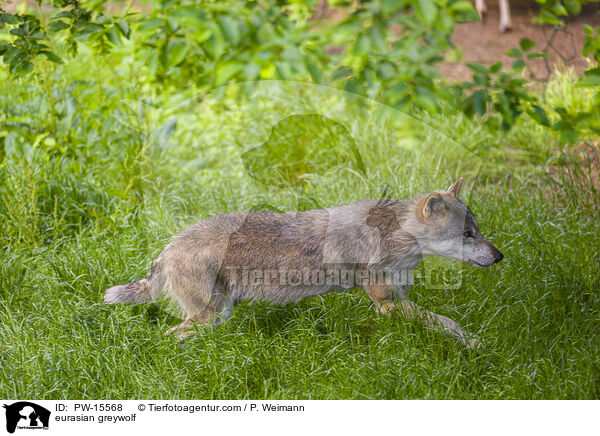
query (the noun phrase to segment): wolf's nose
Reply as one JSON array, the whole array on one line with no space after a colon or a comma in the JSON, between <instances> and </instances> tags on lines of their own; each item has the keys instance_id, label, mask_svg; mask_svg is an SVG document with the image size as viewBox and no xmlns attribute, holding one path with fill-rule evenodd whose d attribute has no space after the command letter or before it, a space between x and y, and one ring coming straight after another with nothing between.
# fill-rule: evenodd
<instances>
[{"instance_id":1,"label":"wolf's nose","mask_svg":"<svg viewBox=\"0 0 600 436\"><path fill-rule=\"evenodd\" d=\"M503 258L504 256L500 251L497 256L494 258L494 262L497 263L499 263Z\"/></svg>"}]
</instances>

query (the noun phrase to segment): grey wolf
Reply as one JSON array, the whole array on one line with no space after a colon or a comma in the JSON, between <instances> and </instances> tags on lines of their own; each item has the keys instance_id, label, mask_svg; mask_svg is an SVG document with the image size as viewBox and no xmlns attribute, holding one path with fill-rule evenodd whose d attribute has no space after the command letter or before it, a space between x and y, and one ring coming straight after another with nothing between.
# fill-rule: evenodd
<instances>
[{"instance_id":1,"label":"grey wolf","mask_svg":"<svg viewBox=\"0 0 600 436\"><path fill-rule=\"evenodd\" d=\"M214 217L195 224L175 236L154 261L146 277L127 284L112 287L105 292L105 303L148 301L157 298L165 288L178 300L186 315L185 321L169 331L182 339L199 331L201 326L217 325L228 318L237 302L247 300L264 300L276 304L284 304L324 293L362 286L381 314L401 313L412 318L420 318L428 327L438 327L464 344L474 347L478 341L453 320L420 308L405 297L412 284L407 281L391 280L383 274L396 271L412 272L424 257L437 256L465 262L480 268L488 267L502 260L503 254L480 233L477 219L459 196L463 181L462 177L447 190L437 191L409 200L369 200L350 205L298 212L277 213L265 212L239 212Z\"/></svg>"}]
</instances>

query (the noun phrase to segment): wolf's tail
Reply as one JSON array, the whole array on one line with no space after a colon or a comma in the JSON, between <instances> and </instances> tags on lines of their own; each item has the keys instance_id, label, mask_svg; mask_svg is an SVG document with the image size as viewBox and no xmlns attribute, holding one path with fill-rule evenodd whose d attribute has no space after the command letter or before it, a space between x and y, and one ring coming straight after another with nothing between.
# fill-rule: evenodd
<instances>
[{"instance_id":1,"label":"wolf's tail","mask_svg":"<svg viewBox=\"0 0 600 436\"><path fill-rule=\"evenodd\" d=\"M166 277L160 255L157 259L152 262L151 269L147 276L141 279L122 285L112 287L106 290L104 298L105 302L111 304L125 302L139 302L152 300L157 298L165 287Z\"/></svg>"}]
</instances>

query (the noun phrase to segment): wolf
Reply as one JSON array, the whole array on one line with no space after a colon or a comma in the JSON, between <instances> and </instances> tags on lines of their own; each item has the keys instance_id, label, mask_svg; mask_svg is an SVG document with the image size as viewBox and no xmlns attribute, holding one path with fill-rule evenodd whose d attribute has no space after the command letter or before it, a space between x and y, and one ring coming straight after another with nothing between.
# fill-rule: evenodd
<instances>
[{"instance_id":1,"label":"wolf","mask_svg":"<svg viewBox=\"0 0 600 436\"><path fill-rule=\"evenodd\" d=\"M472 347L478 346L478 340L453 320L421 308L405 297L413 282L408 279L424 257L437 256L468 263L481 269L491 266L503 260L503 254L481 234L475 216L459 196L463 182L461 177L449 189L437 191L408 200L368 200L332 208L282 213L253 211L232 213L211 218L192 225L173 238L153 262L149 272L144 278L105 290L105 303L138 302L156 299L167 288L185 311L185 321L168 331L182 339L201 331L203 326L217 326L229 317L236 303L246 300L264 300L276 304L287 304L308 297L360 286L364 289L380 313L388 315L399 313L410 318L420 318L428 327L439 328L462 344Z\"/></svg>"}]
</instances>

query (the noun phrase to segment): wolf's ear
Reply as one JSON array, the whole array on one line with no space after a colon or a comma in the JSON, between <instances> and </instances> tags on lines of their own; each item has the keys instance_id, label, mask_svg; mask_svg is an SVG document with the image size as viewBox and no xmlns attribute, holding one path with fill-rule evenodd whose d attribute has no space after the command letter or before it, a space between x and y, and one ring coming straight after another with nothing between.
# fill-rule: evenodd
<instances>
[{"instance_id":1,"label":"wolf's ear","mask_svg":"<svg viewBox=\"0 0 600 436\"><path fill-rule=\"evenodd\" d=\"M455 197L456 199L457 197L458 200L462 185L464 179L461 176L448 190L448 191L453 193Z\"/></svg>"},{"instance_id":2,"label":"wolf's ear","mask_svg":"<svg viewBox=\"0 0 600 436\"><path fill-rule=\"evenodd\" d=\"M425 199L422 204L421 213L422 218L429 218L433 214L438 211L439 211L445 207L442 197L439 193L435 192L428 195Z\"/></svg>"}]
</instances>

